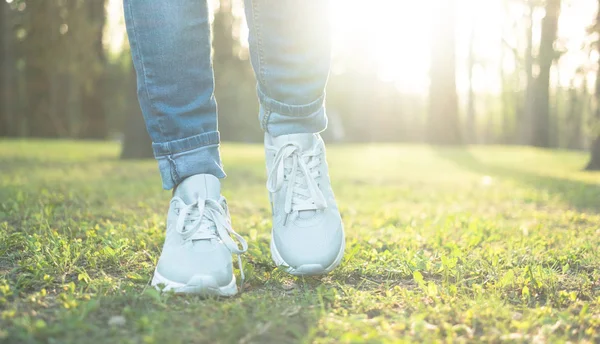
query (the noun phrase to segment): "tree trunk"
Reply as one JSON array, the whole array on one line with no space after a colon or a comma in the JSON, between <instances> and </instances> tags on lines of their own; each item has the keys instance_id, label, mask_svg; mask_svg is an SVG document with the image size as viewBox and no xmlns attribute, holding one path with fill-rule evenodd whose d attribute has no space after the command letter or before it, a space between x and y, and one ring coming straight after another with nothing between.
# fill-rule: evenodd
<instances>
[{"instance_id":1,"label":"tree trunk","mask_svg":"<svg viewBox=\"0 0 600 344\"><path fill-rule=\"evenodd\" d=\"M456 0L439 1L439 7L435 13L435 17L433 22L431 55L429 104L428 135L429 142L435 144L461 144L455 76L456 72L455 59L455 32Z\"/></svg>"},{"instance_id":2,"label":"tree trunk","mask_svg":"<svg viewBox=\"0 0 600 344\"><path fill-rule=\"evenodd\" d=\"M531 141L533 124L534 90L535 79L533 73L533 13L535 9L533 2L529 2L529 13L527 31L527 45L525 55L526 86L524 103L521 116L519 123L520 124L519 131L519 144L529 144Z\"/></svg>"},{"instance_id":3,"label":"tree trunk","mask_svg":"<svg viewBox=\"0 0 600 344\"><path fill-rule=\"evenodd\" d=\"M108 132L106 113L104 105L104 96L105 92L104 88L105 82L104 72L106 61L103 44L103 31L106 17L104 0L96 0L94 1L89 1L89 12L90 24L94 26L94 49L97 57L97 61L100 72L95 76L92 82L92 87L84 90L82 97L82 113L83 121L80 133L80 138L97 139L106 139Z\"/></svg>"},{"instance_id":4,"label":"tree trunk","mask_svg":"<svg viewBox=\"0 0 600 344\"><path fill-rule=\"evenodd\" d=\"M510 116L510 98L507 93L506 86L507 86L506 75L504 68L505 54L505 50L503 46L501 50L499 68L499 72L501 83L501 103L502 125L502 144L507 144L511 143Z\"/></svg>"},{"instance_id":5,"label":"tree trunk","mask_svg":"<svg viewBox=\"0 0 600 344\"><path fill-rule=\"evenodd\" d=\"M587 166L586 165L586 170L600 171L600 136L599 136L593 141L591 149L591 156Z\"/></svg>"},{"instance_id":6,"label":"tree trunk","mask_svg":"<svg viewBox=\"0 0 600 344\"><path fill-rule=\"evenodd\" d=\"M49 109L50 101L49 97L50 91L50 79L44 70L33 65L29 65L26 69L27 96L25 109L27 120L27 135L31 137L51 138L55 138L59 136L55 124L50 117Z\"/></svg>"},{"instance_id":7,"label":"tree trunk","mask_svg":"<svg viewBox=\"0 0 600 344\"><path fill-rule=\"evenodd\" d=\"M136 159L153 158L152 142L147 132L142 113L137 98L136 91L136 75L132 64L130 70L129 77L130 79L129 98L131 101L130 111L127 115L123 132L124 134L122 149L121 154L121 159Z\"/></svg>"},{"instance_id":8,"label":"tree trunk","mask_svg":"<svg viewBox=\"0 0 600 344\"><path fill-rule=\"evenodd\" d=\"M600 68L598 68L596 77L595 90L596 104L594 120L595 128L595 138L592 143L591 149L590 160L586 166L586 170L600 170L600 106L598 101L600 100ZM599 7L598 8L597 17L595 25L595 31L600 33L600 0L598 2ZM600 53L600 45L595 45ZM600 60L599 63L599 67L600 67Z\"/></svg>"},{"instance_id":9,"label":"tree trunk","mask_svg":"<svg viewBox=\"0 0 600 344\"><path fill-rule=\"evenodd\" d=\"M57 62L58 57L54 56L45 60L43 68L46 72L47 77L49 81L48 100L48 104L47 109L48 113L48 117L52 122L55 128L57 137L65 138L69 136L68 126L68 120L66 113L64 94L65 87L61 81L61 77L62 73ZM58 50L62 48L61 42L62 38L62 34L58 30L62 21L57 14L57 9L54 5L47 8L47 21L51 29L49 35L51 42L55 42L56 46L49 49Z\"/></svg>"},{"instance_id":10,"label":"tree trunk","mask_svg":"<svg viewBox=\"0 0 600 344\"><path fill-rule=\"evenodd\" d=\"M558 21L560 10L560 0L548 0L546 3L546 14L542 21L540 48L538 59L539 69L539 74L536 79L535 84L533 128L532 145L540 147L550 147L550 141L550 72L555 56L555 51L553 46L557 35Z\"/></svg>"},{"instance_id":11,"label":"tree trunk","mask_svg":"<svg viewBox=\"0 0 600 344\"><path fill-rule=\"evenodd\" d=\"M60 125L52 116L50 111L51 77L48 66L52 61L48 61L49 52L54 32L51 26L52 11L53 2L45 1L27 3L27 15L31 21L26 39L19 43L22 50L25 66L26 89L23 110L27 125L26 135L31 137L54 138L59 137Z\"/></svg>"},{"instance_id":12,"label":"tree trunk","mask_svg":"<svg viewBox=\"0 0 600 344\"><path fill-rule=\"evenodd\" d=\"M104 92L101 90L103 89L102 80L96 80L93 90L83 91L81 104L83 121L81 129L79 133L80 138L87 139L104 139L107 137L108 131L102 96Z\"/></svg>"},{"instance_id":13,"label":"tree trunk","mask_svg":"<svg viewBox=\"0 0 600 344\"><path fill-rule=\"evenodd\" d=\"M518 50L509 45L504 38L507 34L507 25L502 25L500 42L501 47L500 53L499 74L501 82L501 96L502 136L501 144L515 144L518 137L516 130L518 128L517 119L522 110L522 104L520 101L520 96L521 92L515 92L515 75L520 74L512 72L509 77L504 67L507 56L507 47L509 47L515 59L518 63L520 58ZM509 3L503 1L503 16L507 17L510 12L510 8ZM518 76L517 81L522 80Z\"/></svg>"},{"instance_id":14,"label":"tree trunk","mask_svg":"<svg viewBox=\"0 0 600 344\"><path fill-rule=\"evenodd\" d=\"M468 92L467 109L467 121L466 130L467 142L472 144L477 143L476 127L475 120L475 97L473 83L473 71L475 64L474 39L475 41L475 24L473 20L471 24L472 25L470 33L469 42L468 68L469 88Z\"/></svg>"},{"instance_id":15,"label":"tree trunk","mask_svg":"<svg viewBox=\"0 0 600 344\"><path fill-rule=\"evenodd\" d=\"M569 125L566 146L569 149L581 149L582 137L583 130L582 126L583 122L583 108L582 103L586 103L585 96L585 90L582 94L573 80L568 91L568 113L567 117ZM582 82L584 89L587 82L583 72L583 82Z\"/></svg>"},{"instance_id":16,"label":"tree trunk","mask_svg":"<svg viewBox=\"0 0 600 344\"><path fill-rule=\"evenodd\" d=\"M8 41L12 39L12 31L7 23L8 21L8 8L9 4L5 1L0 1L0 137L9 135L11 124L9 109L9 99L8 94L10 86L8 80L9 76L9 72L12 68L8 62L8 55L10 52L8 48Z\"/></svg>"}]
</instances>

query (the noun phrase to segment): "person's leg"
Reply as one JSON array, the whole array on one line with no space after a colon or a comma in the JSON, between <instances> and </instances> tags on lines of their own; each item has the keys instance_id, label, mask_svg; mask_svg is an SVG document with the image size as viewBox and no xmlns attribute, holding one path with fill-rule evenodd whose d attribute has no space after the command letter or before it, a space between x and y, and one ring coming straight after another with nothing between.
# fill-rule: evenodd
<instances>
[{"instance_id":1,"label":"person's leg","mask_svg":"<svg viewBox=\"0 0 600 344\"><path fill-rule=\"evenodd\" d=\"M158 161L164 189L175 188L167 216L167 229L165 241L152 281L153 286L182 293L209 294L228 296L237 293L236 280L233 271L231 254L242 254L248 248L245 242L232 228L226 201L220 194L220 178L225 177L219 158L216 105L213 93L214 84L211 60L210 24L206 0L124 0L125 19L138 81L138 96L149 134L152 138L154 152ZM241 250L231 238L236 237L242 244Z\"/></svg>"},{"instance_id":2,"label":"person's leg","mask_svg":"<svg viewBox=\"0 0 600 344\"><path fill-rule=\"evenodd\" d=\"M257 80L257 91L260 103L259 118L262 129L274 136L299 133L317 133L322 131L328 126L324 107L325 89L330 67L331 41L328 16L329 10L329 0L245 0L246 16L250 32L249 39L251 59Z\"/></svg>"},{"instance_id":3,"label":"person's leg","mask_svg":"<svg viewBox=\"0 0 600 344\"><path fill-rule=\"evenodd\" d=\"M158 162L164 189L172 189L185 178L197 174L211 174L219 178L225 177L221 164L219 153L219 134L217 130L217 107L213 92L214 84L211 55L210 25L206 0L124 0L124 7L127 31L138 82L138 96L148 131L152 140L154 153Z\"/></svg>"},{"instance_id":4,"label":"person's leg","mask_svg":"<svg viewBox=\"0 0 600 344\"><path fill-rule=\"evenodd\" d=\"M327 121L324 105L325 87L329 72L331 44L328 16L329 2L325 0L246 0L246 13L250 31L249 38L252 64L257 78L257 90L260 104L259 119L265 134L265 144L269 191L273 214L273 224L271 246L272 257L276 265L284 267L289 273L296 275L310 275L328 273L341 262L345 245L344 232L340 214L330 185L324 144L318 133L326 129Z\"/></svg>"}]
</instances>

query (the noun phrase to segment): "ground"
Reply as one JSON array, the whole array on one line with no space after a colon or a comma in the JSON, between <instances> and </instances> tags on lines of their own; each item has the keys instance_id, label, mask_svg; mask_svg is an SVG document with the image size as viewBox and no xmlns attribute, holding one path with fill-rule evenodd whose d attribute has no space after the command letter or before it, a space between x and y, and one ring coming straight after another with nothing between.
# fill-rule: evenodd
<instances>
[{"instance_id":1,"label":"ground","mask_svg":"<svg viewBox=\"0 0 600 344\"><path fill-rule=\"evenodd\" d=\"M165 216L171 193L161 190L155 161L118 161L118 144L68 141L4 141L0 141L0 343L194 343L483 342L600 342L600 174L581 171L587 160L587 154L516 147L436 148L414 145L329 145L330 171L347 232L347 251L342 266L324 278L294 278L275 268L269 254L270 218L262 147L256 145L224 144L222 149L228 178L223 182L223 192L230 202L235 229L249 240L250 249L243 258L247 280L240 295L224 300L161 294L148 286L164 238Z\"/></svg>"}]
</instances>

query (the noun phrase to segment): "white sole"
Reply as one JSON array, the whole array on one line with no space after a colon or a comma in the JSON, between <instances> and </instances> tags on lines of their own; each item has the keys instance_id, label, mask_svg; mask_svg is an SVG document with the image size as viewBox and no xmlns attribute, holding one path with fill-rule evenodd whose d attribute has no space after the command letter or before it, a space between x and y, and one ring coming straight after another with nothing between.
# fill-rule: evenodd
<instances>
[{"instance_id":1,"label":"white sole","mask_svg":"<svg viewBox=\"0 0 600 344\"><path fill-rule=\"evenodd\" d=\"M291 266L284 261L276 247L274 238L273 237L273 231L270 245L272 258L276 266L284 269L288 273L295 276L306 276L323 275L328 273L335 269L341 262L343 258L345 249L345 233L342 226L342 244L337 256L333 263L329 267L324 267L319 264L306 264L295 267Z\"/></svg>"},{"instance_id":2,"label":"white sole","mask_svg":"<svg viewBox=\"0 0 600 344\"><path fill-rule=\"evenodd\" d=\"M236 278L233 275L231 282L225 286L219 286L215 279L213 277L204 275L195 275L185 284L168 280L155 270L151 285L160 291L172 291L176 293L209 296L233 296L237 294Z\"/></svg>"}]
</instances>

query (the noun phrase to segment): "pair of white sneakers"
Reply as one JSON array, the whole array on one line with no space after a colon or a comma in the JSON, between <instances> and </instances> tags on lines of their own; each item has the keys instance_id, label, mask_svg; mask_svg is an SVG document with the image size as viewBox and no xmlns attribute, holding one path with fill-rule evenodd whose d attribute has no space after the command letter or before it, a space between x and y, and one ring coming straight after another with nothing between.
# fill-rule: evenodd
<instances>
[{"instance_id":1,"label":"pair of white sneakers","mask_svg":"<svg viewBox=\"0 0 600 344\"><path fill-rule=\"evenodd\" d=\"M338 266L342 259L345 247L344 229L331 187L326 160L324 143L319 134L294 134L275 137L265 134L265 147L268 176L267 184L273 213L271 247L272 257L276 265L297 276L326 274ZM220 193L220 181L215 177L206 173L186 178L175 190L168 213L166 237L162 252L153 277L152 285L162 290L193 294L227 296L235 295L238 291L232 264L232 254L237 255L242 281L244 277L240 255L246 251L248 246L245 240L233 230L226 200Z\"/></svg>"}]
</instances>

